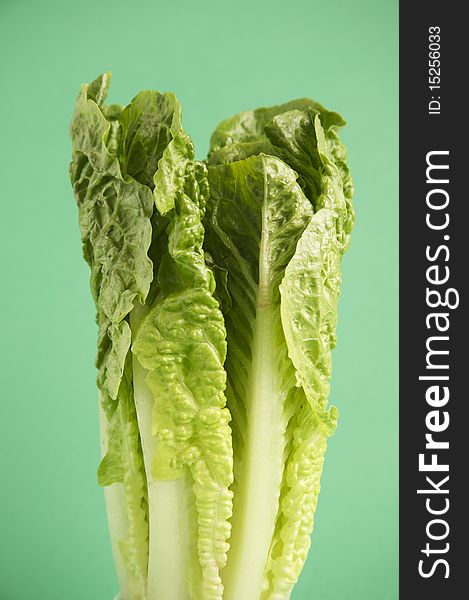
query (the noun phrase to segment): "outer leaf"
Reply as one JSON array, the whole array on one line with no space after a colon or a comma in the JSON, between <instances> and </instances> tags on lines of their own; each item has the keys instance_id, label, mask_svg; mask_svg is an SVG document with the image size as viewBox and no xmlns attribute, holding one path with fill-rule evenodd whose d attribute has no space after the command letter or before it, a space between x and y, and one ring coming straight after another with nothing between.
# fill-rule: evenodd
<instances>
[{"instance_id":1,"label":"outer leaf","mask_svg":"<svg viewBox=\"0 0 469 600\"><path fill-rule=\"evenodd\" d=\"M98 479L102 486L118 486L122 483L125 500L126 523L125 534L122 538L110 530L128 574L124 578L121 574L123 593L133 600L145 600L147 596L148 542L148 503L147 484L141 449L139 433L133 397L132 370L130 355L128 355L118 395L118 403L110 419L106 434L107 442L106 452L98 470ZM110 523L115 516L109 514ZM121 562L117 559L117 566Z\"/></svg>"},{"instance_id":2,"label":"outer leaf","mask_svg":"<svg viewBox=\"0 0 469 600\"><path fill-rule=\"evenodd\" d=\"M154 399L152 435L157 439L151 477L156 481L172 480L191 481L186 502L195 504L197 524L195 539L189 540L189 545L194 545L199 569L191 569L191 598L220 599L223 591L219 571L225 564L231 512L232 451L229 413L225 407L226 400L224 394L226 379L223 363L226 355L225 327L218 303L213 296L215 285L212 273L206 265L202 246L204 230L201 222L207 189L206 173L203 165L195 162L192 144L186 133L180 132L166 148L154 179L155 185L154 194L156 203L161 212L165 212L169 221L167 250L162 259L158 273L159 292L147 314L142 317L132 349L138 361L147 372L146 381ZM173 597L174 583L155 573L154 598L160 593ZM154 553L160 555L158 541L155 537ZM189 553L187 560L195 560Z\"/></svg>"},{"instance_id":3,"label":"outer leaf","mask_svg":"<svg viewBox=\"0 0 469 600\"><path fill-rule=\"evenodd\" d=\"M340 208L344 211L342 230L348 241L354 222L354 213L351 201L353 192L353 187L346 159L346 151L344 145L340 142L337 131L338 127L335 121L326 120L327 126L323 124L324 115L310 107L305 111L290 111L278 115L265 125L265 133L275 150L275 153L288 163L299 175L299 180L306 194L317 210L322 206L318 198L323 194L321 177L323 168L322 157L327 155L328 159L333 162L340 176L337 180L337 185L342 188L340 195L344 197L345 205Z\"/></svg>"},{"instance_id":4,"label":"outer leaf","mask_svg":"<svg viewBox=\"0 0 469 600\"><path fill-rule=\"evenodd\" d=\"M79 210L79 217L84 255L91 268L91 288L96 303L99 332L97 366L99 370L98 383L110 398L116 399L131 338L129 325L125 319L132 309L136 298L143 302L147 296L153 275L152 264L147 255L151 239L150 219L153 209L151 190L132 179L123 181L118 159L112 155L106 144L109 138L112 145L118 134L101 111L100 105L105 99L109 83L109 75L105 74L89 86L83 85L78 98L71 128L73 148L73 159L70 172Z\"/></svg>"},{"instance_id":5,"label":"outer leaf","mask_svg":"<svg viewBox=\"0 0 469 600\"><path fill-rule=\"evenodd\" d=\"M120 107L103 107L109 84L109 75L105 74L89 85L82 86L72 121L73 160L70 171L78 206L84 255L91 268L91 287L97 310L98 334L98 386L101 392L101 403L106 415L109 444L98 474L100 482L105 485L123 485L128 525L126 538L118 540L124 556L127 573L119 573L122 588L130 588L132 600L140 600L146 597L146 567L148 559L148 525L146 519L146 482L141 453L141 445L132 410L131 370L124 374L131 341L131 331L127 320L137 298L143 302L148 293L153 274L152 264L147 255L151 239L150 217L153 211L152 193L149 188L130 178L124 180L117 156L121 142Z\"/></svg>"},{"instance_id":6,"label":"outer leaf","mask_svg":"<svg viewBox=\"0 0 469 600\"><path fill-rule=\"evenodd\" d=\"M341 280L340 261L347 246L349 235L343 231L348 225L347 205L343 193L341 175L329 156L318 118L315 123L318 142L318 153L321 161L319 169L322 193L318 200L319 211L315 214L299 241L295 254L285 270L285 275L280 287L282 324L288 348L288 354L295 368L302 407L291 423L292 442L287 460L282 489L281 506L267 568L269 584L264 591L263 598L280 600L288 597L302 569L310 544L310 536L313 526L327 437L332 431L325 424L323 416L328 413L332 422L337 418L336 408L327 409L327 405L337 318L337 311Z\"/></svg>"},{"instance_id":7,"label":"outer leaf","mask_svg":"<svg viewBox=\"0 0 469 600\"><path fill-rule=\"evenodd\" d=\"M129 106L125 108L120 117L120 122L122 129L122 154L121 161L124 172L130 175L138 181L153 188L153 179L158 169L158 164L165 150L175 135L181 128L181 108L174 94L170 93L161 94L155 91L143 91L134 98Z\"/></svg>"}]
</instances>

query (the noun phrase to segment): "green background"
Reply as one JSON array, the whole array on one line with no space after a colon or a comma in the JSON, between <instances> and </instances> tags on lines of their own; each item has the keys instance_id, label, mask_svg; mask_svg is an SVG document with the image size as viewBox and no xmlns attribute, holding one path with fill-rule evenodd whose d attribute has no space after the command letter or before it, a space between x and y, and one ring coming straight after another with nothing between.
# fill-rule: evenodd
<instances>
[{"instance_id":1,"label":"green background","mask_svg":"<svg viewBox=\"0 0 469 600\"><path fill-rule=\"evenodd\" d=\"M127 103L140 89L174 90L183 105L185 127L194 139L200 158L207 152L209 135L218 122L238 111L309 95L343 114L349 123L343 134L356 186L357 224L349 252L344 261L344 282L331 398L342 414L328 451L311 554L293 596L293 600L394 600L397 596L397 4L394 0L187 1L0 0L1 228L1 391L0 600L111 600L117 588L108 539L102 493L96 483L95 470L98 460L98 423L93 361L96 334L86 266L81 257L77 213L67 174L70 151L68 125L79 83L89 81L105 69L114 71L110 101Z\"/></svg>"}]
</instances>

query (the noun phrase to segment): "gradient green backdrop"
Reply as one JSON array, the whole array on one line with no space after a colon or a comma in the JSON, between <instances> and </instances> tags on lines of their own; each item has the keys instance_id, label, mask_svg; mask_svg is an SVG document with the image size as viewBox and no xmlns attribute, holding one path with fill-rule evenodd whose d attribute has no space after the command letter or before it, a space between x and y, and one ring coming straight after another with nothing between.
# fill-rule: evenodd
<instances>
[{"instance_id":1,"label":"gradient green backdrop","mask_svg":"<svg viewBox=\"0 0 469 600\"><path fill-rule=\"evenodd\" d=\"M67 174L70 151L68 125L79 83L89 81L103 70L113 70L111 101L127 103L141 89L174 90L183 105L185 127L195 140L200 158L206 154L210 132L221 119L241 110L308 95L343 114L349 123L343 134L356 186L357 223L350 250L344 261L344 282L331 398L342 415L327 454L312 548L307 565L293 594L293 600L394 600L397 596L397 2L393 0L276 0L198 1L0 0L1 274L1 389L0 600L112 600L116 587L101 490L96 483L95 470L98 460L98 424L94 366L95 338L94 311L88 289L88 270L81 257L77 213Z\"/></svg>"}]
</instances>

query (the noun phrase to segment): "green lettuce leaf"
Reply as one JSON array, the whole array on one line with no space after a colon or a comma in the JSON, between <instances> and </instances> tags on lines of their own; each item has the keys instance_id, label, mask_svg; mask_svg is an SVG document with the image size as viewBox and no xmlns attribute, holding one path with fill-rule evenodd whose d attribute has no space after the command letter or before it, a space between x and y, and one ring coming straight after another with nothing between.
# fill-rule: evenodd
<instances>
[{"instance_id":1,"label":"green lettuce leaf","mask_svg":"<svg viewBox=\"0 0 469 600\"><path fill-rule=\"evenodd\" d=\"M147 311L143 311L132 347L135 358L145 371L145 381L154 399L151 434L157 438L149 476L157 481L181 480L183 485L174 484L174 493L180 500L185 494L185 502L195 514L196 526L186 533L186 561L192 563L189 569L190 598L221 599L223 591L219 570L226 564L227 540L230 533L228 520L231 515L232 450L231 445L230 416L225 406L226 375L223 366L226 354L226 333L222 314L214 297L215 283L212 271L206 266L203 248L204 231L202 221L207 193L206 168L194 160L193 144L185 132L179 132L165 150L154 179L154 193L156 205L169 221L167 250L161 261L157 277L159 293ZM155 589L164 597L175 597L175 579L155 575ZM154 554L168 554L167 539L155 540ZM157 546L162 543L166 546L160 553Z\"/></svg>"},{"instance_id":2,"label":"green lettuce leaf","mask_svg":"<svg viewBox=\"0 0 469 600\"><path fill-rule=\"evenodd\" d=\"M122 379L118 394L118 403L106 427L107 448L98 470L98 481L103 486L118 486L122 484L125 501L126 525L124 536L116 535L114 540L120 553L121 560L126 570L126 574L119 574L122 584L128 591L128 597L134 600L145 600L147 596L148 544L148 491L133 394L133 380L130 352L127 357ZM109 520L112 525L113 515L109 513Z\"/></svg>"},{"instance_id":3,"label":"green lettuce leaf","mask_svg":"<svg viewBox=\"0 0 469 600\"><path fill-rule=\"evenodd\" d=\"M232 304L225 314L228 348L226 364L228 405L231 413L235 464L234 501L231 537L227 568L222 572L225 589L224 599L259 599L265 582L264 573L277 517L287 441L287 426L294 412L295 371L289 358L281 323L279 286L287 266L295 252L296 244L313 216L312 207L297 183L295 172L278 158L263 155L236 162L209 168L210 198L207 209L206 228L206 247L216 264L227 270L228 276L227 285Z\"/></svg>"},{"instance_id":4,"label":"green lettuce leaf","mask_svg":"<svg viewBox=\"0 0 469 600\"><path fill-rule=\"evenodd\" d=\"M98 472L98 479L102 485L123 484L128 525L126 538L117 540L122 550L126 572L118 573L122 585L132 588L132 600L143 600L146 596L146 574L148 558L148 537L146 480L139 434L132 416L132 395L131 372L127 366L131 341L131 332L128 318L137 300L144 301L148 293L153 276L152 264L147 255L152 233L150 221L153 211L152 190L132 179L124 179L117 155L120 144L121 130L118 119L121 113L120 107L103 107L110 81L110 74L104 74L89 85L83 85L78 97L71 127L73 154L70 173L79 211L79 219L84 256L91 268L91 289L96 305L98 329L97 379L109 442Z\"/></svg>"},{"instance_id":5,"label":"green lettuce leaf","mask_svg":"<svg viewBox=\"0 0 469 600\"><path fill-rule=\"evenodd\" d=\"M298 182L317 211L316 202L321 193L320 180L320 158L318 152L317 129L314 118L319 117L321 125L321 134L325 139L327 151L340 173L346 205L347 217L344 223L344 233L349 236L354 225L354 213L352 205L353 186L347 162L345 147L339 139L339 129L346 123L339 114L329 111L315 101L308 99L301 99L281 105L243 112L221 123L212 135L208 161L210 165L232 162L263 153L279 157L298 173Z\"/></svg>"},{"instance_id":6,"label":"green lettuce leaf","mask_svg":"<svg viewBox=\"0 0 469 600\"><path fill-rule=\"evenodd\" d=\"M291 111L305 112L312 110L315 114L319 114L324 128L328 129L333 126L341 127L346 123L338 113L326 110L323 106L311 99L303 98L280 105L242 112L220 123L211 137L209 155L224 147L245 143L256 142L262 140L268 140L264 130L266 125L273 119L278 116Z\"/></svg>"},{"instance_id":7,"label":"green lettuce leaf","mask_svg":"<svg viewBox=\"0 0 469 600\"><path fill-rule=\"evenodd\" d=\"M111 76L105 74L89 85L83 85L77 103L71 126L73 153L70 174L79 210L79 219L84 256L91 268L91 290L96 303L99 331L97 365L99 371L98 384L111 399L116 399L131 338L130 328L126 318L133 308L135 300L145 301L153 275L152 264L147 255L151 240L151 226L150 221L153 211L152 190L132 179L124 180L118 159L107 147L108 140L113 147L117 136L116 128L99 107L106 97Z\"/></svg>"},{"instance_id":8,"label":"green lettuce leaf","mask_svg":"<svg viewBox=\"0 0 469 600\"><path fill-rule=\"evenodd\" d=\"M222 573L226 599L279 600L288 598L308 555L328 435L334 432L338 413L335 407L327 407L341 277L340 260L348 244L353 219L349 173L336 161L338 142L322 130L321 116L331 129L343 123L339 116L310 101L297 101L286 106L243 114L222 124L213 137L209 165L210 198L206 221L206 247L216 266L227 271L227 291L220 290L227 329L228 351L226 363L228 407L231 411L235 467L233 525L227 567ZM263 153L269 145L272 157Z\"/></svg>"},{"instance_id":9,"label":"green lettuce leaf","mask_svg":"<svg viewBox=\"0 0 469 600\"><path fill-rule=\"evenodd\" d=\"M163 154L175 135L182 128L180 105L173 93L162 94L154 91L144 91L137 95L132 101L122 112L119 119L122 129L121 152L120 158L123 172L150 188L154 187L153 179L158 169L159 162Z\"/></svg>"},{"instance_id":10,"label":"green lettuce leaf","mask_svg":"<svg viewBox=\"0 0 469 600\"><path fill-rule=\"evenodd\" d=\"M336 340L337 309L341 282L340 258L345 250L343 230L346 217L345 203L338 169L326 156L322 156L322 194L318 204L326 204L313 217L298 243L295 254L285 270L285 275L280 287L281 299L281 318L289 355L295 369L301 407L291 424L291 444L284 474L279 513L266 570L268 582L262 597L270 600L288 597L300 574L310 546L310 536L314 523L314 515L320 488L320 481L327 441L338 414L334 407L327 409L332 363L332 353ZM324 421L324 414L328 415L329 424Z\"/></svg>"}]
</instances>

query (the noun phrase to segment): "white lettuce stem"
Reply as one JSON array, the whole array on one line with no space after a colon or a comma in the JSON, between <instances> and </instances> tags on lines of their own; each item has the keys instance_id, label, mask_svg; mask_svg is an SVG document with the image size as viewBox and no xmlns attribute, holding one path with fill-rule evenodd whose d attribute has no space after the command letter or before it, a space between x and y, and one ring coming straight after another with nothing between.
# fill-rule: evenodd
<instances>
[{"instance_id":1,"label":"white lettuce stem","mask_svg":"<svg viewBox=\"0 0 469 600\"><path fill-rule=\"evenodd\" d=\"M104 487L104 492L108 524L115 567L121 593L119 597L123 600L131 597L131 578L124 563L119 546L119 542L125 540L128 535L129 525L124 487L122 483L113 483L112 485ZM100 401L99 415L100 419L101 456L106 455L108 444L108 422Z\"/></svg>"},{"instance_id":2,"label":"white lettuce stem","mask_svg":"<svg viewBox=\"0 0 469 600\"><path fill-rule=\"evenodd\" d=\"M262 218L262 233L259 251L259 279L252 347L252 362L245 402L247 414L247 427L241 461L236 473L237 480L234 501L231 538L227 566L222 572L222 579L225 586L224 600L259 600L264 586L265 569L276 521L283 470L286 422L284 411L285 396L279 366L278 345L275 334L279 317L278 312L272 302L272 275L269 271L269 231L268 214L264 207Z\"/></svg>"},{"instance_id":3,"label":"white lettuce stem","mask_svg":"<svg viewBox=\"0 0 469 600\"><path fill-rule=\"evenodd\" d=\"M234 501L234 511L227 567L221 572L225 587L224 600L260 600L266 563L275 525L283 468L283 457L285 441L285 418L283 414L284 397L280 387L280 375L276 366L276 347L274 343L275 317L272 306L259 304L255 325L252 370L249 385L249 395L246 404L248 414L245 444Z\"/></svg>"},{"instance_id":4,"label":"white lettuce stem","mask_svg":"<svg viewBox=\"0 0 469 600\"><path fill-rule=\"evenodd\" d=\"M149 523L149 554L147 600L189 600L188 574L190 533L189 510L189 488L185 478L167 481L155 480L152 476L152 462L157 442L151 431L152 415L154 403L154 398L145 381L147 373L134 354L133 359L133 375L134 395L148 485Z\"/></svg>"}]
</instances>

